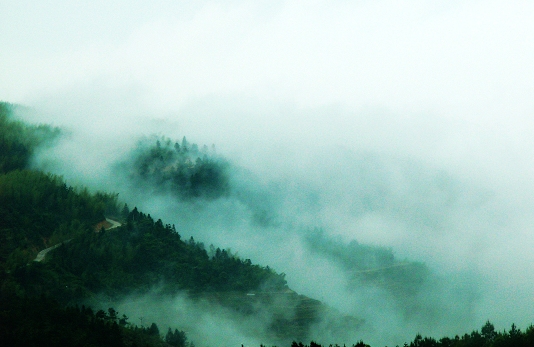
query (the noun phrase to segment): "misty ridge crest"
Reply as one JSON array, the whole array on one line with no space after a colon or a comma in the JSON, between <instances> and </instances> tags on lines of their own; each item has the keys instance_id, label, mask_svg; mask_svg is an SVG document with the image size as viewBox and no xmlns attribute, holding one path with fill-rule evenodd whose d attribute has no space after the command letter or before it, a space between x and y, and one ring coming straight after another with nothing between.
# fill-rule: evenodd
<instances>
[{"instance_id":1,"label":"misty ridge crest","mask_svg":"<svg viewBox=\"0 0 534 347\"><path fill-rule=\"evenodd\" d=\"M127 171L134 187L147 187L147 182L158 192L169 192L182 199L196 199L201 198L214 199L226 196L229 192L229 181L227 170L229 163L215 153L214 144L211 150L205 145L201 148L195 143L190 144L184 136L180 144L178 141L172 142L170 138L153 136L139 141L137 147L133 151L135 158L132 162L123 162L117 165L117 172Z\"/></svg>"},{"instance_id":2,"label":"misty ridge crest","mask_svg":"<svg viewBox=\"0 0 534 347\"><path fill-rule=\"evenodd\" d=\"M0 164L0 172L5 172L26 167L29 163L32 155L37 147L41 147L52 146L60 134L60 129L45 125L29 125L13 118L13 113L24 108L21 106L0 102L0 127L2 130L0 140L0 153L2 153Z\"/></svg>"},{"instance_id":3,"label":"misty ridge crest","mask_svg":"<svg viewBox=\"0 0 534 347\"><path fill-rule=\"evenodd\" d=\"M342 241L327 236L323 230L317 229L310 233L306 238L312 250L339 263L350 276L349 286L367 285L383 287L395 297L415 296L430 276L430 270L426 265L406 260L400 261L396 259L392 250L384 247L360 244L354 240L345 245Z\"/></svg>"},{"instance_id":4,"label":"misty ridge crest","mask_svg":"<svg viewBox=\"0 0 534 347\"><path fill-rule=\"evenodd\" d=\"M324 228L295 226L293 220L298 212L285 204L288 195L302 196L301 203L307 211L321 213L320 192L311 187L295 192L292 181L284 181L260 183L251 172L235 166L229 161L211 151L204 145L200 151L198 145L188 143L184 136L181 143L164 137L153 136L140 141L129 159L131 164L121 163L121 167L128 167L129 178L136 189L174 196L181 201L196 203L204 201L209 205L216 203L217 199L235 199L245 206L250 213L251 227L267 233L274 229L296 229L301 235L304 247L311 253L329 260L346 275L346 288L355 296L364 288L379 291L385 300L390 300L404 319L413 320L426 324L437 324L441 321L451 319L458 314L468 315L477 294L470 286L471 279L463 278L464 285L461 290L454 289L449 280L437 274L422 262L397 259L391 248L362 244L353 239L347 243L328 234ZM354 215L364 215L370 212L383 211L399 215L398 206L405 206L404 214L412 217L415 222L423 227L443 229L441 218L430 214L433 209L428 205L443 204L450 209L472 203L464 201L463 186L442 173L421 169L414 174L414 165L399 165L385 164L383 160L362 156L337 159L357 163L351 168L358 174L352 180L359 182L355 187L353 182L343 181L345 176L326 170L328 174L339 178L338 185L331 188L337 194L355 194L349 207ZM403 194L416 195L420 201L407 203ZM391 181L390 169L405 181ZM335 168L333 158L322 165ZM447 302L452 294L456 302L453 306ZM418 182L403 179L411 175L417 178ZM231 215L236 213L232 211L222 210ZM195 210L200 217L203 212ZM404 187L399 192L397 186Z\"/></svg>"},{"instance_id":5,"label":"misty ridge crest","mask_svg":"<svg viewBox=\"0 0 534 347\"><path fill-rule=\"evenodd\" d=\"M338 238L330 237L321 229L315 229L306 236L306 241L311 251L335 263L345 273L347 280L345 284L348 292L357 293L363 288L374 289L383 293L384 298L391 300L395 308L407 320L418 320L424 317L426 323L435 324L460 314L466 314L470 308L470 301L476 299L476 292L465 288L462 294L458 293L454 294L455 305L452 305L445 300L454 290L448 279L432 271L426 264L405 259L401 260L396 258L392 249L379 246L361 244L354 240L346 244Z\"/></svg>"}]
</instances>

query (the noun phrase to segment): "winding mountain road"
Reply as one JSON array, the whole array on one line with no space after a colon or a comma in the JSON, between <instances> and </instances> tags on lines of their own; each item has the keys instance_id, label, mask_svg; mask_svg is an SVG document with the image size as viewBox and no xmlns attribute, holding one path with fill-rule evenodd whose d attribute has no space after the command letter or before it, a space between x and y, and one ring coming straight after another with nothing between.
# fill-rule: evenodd
<instances>
[{"instance_id":1,"label":"winding mountain road","mask_svg":"<svg viewBox=\"0 0 534 347\"><path fill-rule=\"evenodd\" d=\"M73 239L70 239L59 243L55 245L42 250L38 253L34 261L39 262L43 261L48 253L53 250L66 243L70 242ZM110 230L118 227L122 225L120 222L107 218L106 217L106 221L113 225L108 228L106 228L106 230Z\"/></svg>"},{"instance_id":2,"label":"winding mountain road","mask_svg":"<svg viewBox=\"0 0 534 347\"><path fill-rule=\"evenodd\" d=\"M105 230L108 230L113 229L118 227L122 225L120 222L107 218L106 217L106 221L112 224L113 225Z\"/></svg>"}]
</instances>

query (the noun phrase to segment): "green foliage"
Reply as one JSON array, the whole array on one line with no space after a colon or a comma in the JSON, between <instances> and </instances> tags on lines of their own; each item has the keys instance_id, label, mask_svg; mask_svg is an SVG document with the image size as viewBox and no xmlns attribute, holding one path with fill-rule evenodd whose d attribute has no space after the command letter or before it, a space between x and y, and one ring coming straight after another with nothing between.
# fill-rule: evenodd
<instances>
[{"instance_id":1,"label":"green foliage","mask_svg":"<svg viewBox=\"0 0 534 347\"><path fill-rule=\"evenodd\" d=\"M139 212L135 207L129 214L125 225L105 232L83 234L53 252L47 265L54 267L58 273L67 274L81 281L81 286L94 293L103 292L110 296L114 296L140 290L147 290L156 283L163 281L163 291L172 292L179 290L187 290L193 293L204 292L213 292L238 291L243 292L268 288L279 290L286 288L285 275L276 273L268 267L253 265L250 261L229 256L225 250L217 249L214 256L210 257L202 244L191 239L185 243L172 225L164 225L161 220L154 221L150 215Z\"/></svg>"},{"instance_id":2,"label":"green foliage","mask_svg":"<svg viewBox=\"0 0 534 347\"><path fill-rule=\"evenodd\" d=\"M468 334L464 334L462 337L456 336L454 338L444 337L439 340L429 337L422 337L419 333L409 345L405 344L406 346L413 347L499 347L527 347L534 346L534 329L532 325L527 328L524 333L513 323L509 331L497 332L492 324L488 321L482 328L480 332L476 330Z\"/></svg>"},{"instance_id":3,"label":"green foliage","mask_svg":"<svg viewBox=\"0 0 534 347\"><path fill-rule=\"evenodd\" d=\"M91 194L85 189L76 189L67 185L61 177L30 170L16 170L0 175L0 264L5 265L9 257L9 268L27 263L28 257L33 256L39 250L83 233L90 233L95 224L103 220L105 211L113 209L116 204L117 195L103 193Z\"/></svg>"},{"instance_id":4,"label":"green foliage","mask_svg":"<svg viewBox=\"0 0 534 347\"><path fill-rule=\"evenodd\" d=\"M10 346L135 346L165 346L192 347L183 331L169 329L163 341L156 323L146 327L131 326L126 316L111 308L94 312L88 307L62 307L102 293L114 299L123 294L147 292L159 283L163 293L186 291L193 297L212 300L248 315L258 315L258 305L283 303L285 310L267 313L272 318L270 332L278 336L305 337L314 322L327 312L319 301L297 295L286 287L285 275L242 259L228 250L213 247L208 254L203 244L191 239L184 242L174 227L128 206L118 207L116 194L101 193L91 194L86 189L69 187L61 177L27 169L31 157L39 147L48 144L58 136L60 130L41 125L32 126L13 119L15 106L0 102L0 342ZM228 164L205 146L201 149L184 138L179 144L162 137L153 141L140 143L130 168L133 181L140 186L149 183L157 190L174 192L181 199L207 198L214 199L229 194ZM352 285L371 285L383 287L396 297L413 297L429 281L429 271L423 264L397 261L389 248L362 245L356 242L346 244L327 238L323 232L318 231L307 238L313 250L335 261L353 277ZM510 330L498 332L488 320L479 332L438 340L418 334L408 346L458 347L463 346L534 346L534 327L530 326L523 332L513 324ZM124 222L123 226L107 231L94 229L106 216L112 216ZM42 263L32 261L39 250L58 244ZM272 217L258 207L258 224L273 225ZM342 316L347 323L337 328L346 330L360 324ZM352 347L367 347L362 340ZM291 347L308 347L294 341ZM311 341L309 347L322 347L318 343Z\"/></svg>"},{"instance_id":5,"label":"green foliage","mask_svg":"<svg viewBox=\"0 0 534 347\"><path fill-rule=\"evenodd\" d=\"M0 269L11 271L29 262L35 255L37 251L49 246L90 230L98 222L104 219L104 214L113 211L117 199L117 195L102 193L90 194L84 189L76 189L67 185L61 177L27 169L32 155L40 146L50 145L59 134L59 129L43 125L34 126L15 120L13 115L19 106L0 102Z\"/></svg>"},{"instance_id":6,"label":"green foliage","mask_svg":"<svg viewBox=\"0 0 534 347\"><path fill-rule=\"evenodd\" d=\"M170 139L163 137L142 141L138 144L138 148L134 152L134 158L131 163L125 163L130 172L130 177L135 187L146 187L148 183L153 190L164 192L170 192L183 199L205 198L214 199L228 194L229 190L228 163L204 146L200 151L196 144L189 144L184 136L181 146L177 141L173 144Z\"/></svg>"},{"instance_id":7,"label":"green foliage","mask_svg":"<svg viewBox=\"0 0 534 347\"><path fill-rule=\"evenodd\" d=\"M148 328L142 328L121 323L121 319L117 318L118 312L110 308L107 313L101 310L95 313L89 307L62 307L55 301L47 297L31 298L23 298L15 296L2 296L0 298L0 340L4 346L109 346L115 347L136 345L145 346L167 346L160 336Z\"/></svg>"},{"instance_id":8,"label":"green foliage","mask_svg":"<svg viewBox=\"0 0 534 347\"><path fill-rule=\"evenodd\" d=\"M306 345L301 342L292 341L291 347L322 347L322 345L316 342L312 341L311 341L309 345ZM355 344L352 345L352 347L371 347L362 341L361 340ZM336 344L334 345L331 344L330 347L340 347L340 346ZM345 344L344 347L346 346Z\"/></svg>"},{"instance_id":9,"label":"green foliage","mask_svg":"<svg viewBox=\"0 0 534 347\"><path fill-rule=\"evenodd\" d=\"M169 328L167 333L165 337L165 342L172 346L177 347L186 347L187 338L185 332L176 330L175 328L174 332Z\"/></svg>"},{"instance_id":10,"label":"green foliage","mask_svg":"<svg viewBox=\"0 0 534 347\"><path fill-rule=\"evenodd\" d=\"M461 337L457 335L454 338L444 337L438 340L431 337L424 337L420 334L416 335L413 341L404 344L405 347L530 347L534 346L534 326L531 325L523 332L513 323L509 331L505 330L501 332L496 332L493 324L488 321L482 328L480 332L476 330L469 334L465 334ZM307 346L301 342L292 341L291 347L322 347L321 345L313 341ZM370 347L361 340L357 343L352 345L354 347ZM337 344L329 346L339 347Z\"/></svg>"},{"instance_id":11,"label":"green foliage","mask_svg":"<svg viewBox=\"0 0 534 347\"><path fill-rule=\"evenodd\" d=\"M7 103L0 102L0 173L3 173L18 169L24 169L28 166L31 156L39 146L51 143L59 134L59 129L44 125L32 126L13 119L13 113L18 107Z\"/></svg>"}]
</instances>

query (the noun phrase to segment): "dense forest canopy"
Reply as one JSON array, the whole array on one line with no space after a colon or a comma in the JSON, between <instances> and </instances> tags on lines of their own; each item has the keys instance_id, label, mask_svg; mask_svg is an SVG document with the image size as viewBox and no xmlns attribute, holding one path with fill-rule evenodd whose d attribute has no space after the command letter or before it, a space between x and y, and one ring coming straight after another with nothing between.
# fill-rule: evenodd
<instances>
[{"instance_id":1,"label":"dense forest canopy","mask_svg":"<svg viewBox=\"0 0 534 347\"><path fill-rule=\"evenodd\" d=\"M59 128L53 128L47 125L29 125L21 121L14 119L13 114L16 109L22 107L3 102L0 102L0 172L4 173L13 170L26 168L32 155L39 146L43 146L51 144L60 134Z\"/></svg>"},{"instance_id":2,"label":"dense forest canopy","mask_svg":"<svg viewBox=\"0 0 534 347\"><path fill-rule=\"evenodd\" d=\"M104 219L104 213L115 210L117 195L105 193L90 194L87 189L68 186L61 177L29 169L31 156L42 146L49 146L60 134L59 129L43 125L33 126L14 119L13 112L17 107L6 103L0 103L0 186L0 263L3 268L11 269L27 262L39 250L92 229L93 225Z\"/></svg>"},{"instance_id":3,"label":"dense forest canopy","mask_svg":"<svg viewBox=\"0 0 534 347\"><path fill-rule=\"evenodd\" d=\"M217 155L213 146L210 150L206 144L200 147L196 144L188 142L185 135L180 143L165 137L157 137L153 136L138 142L137 148L132 151L132 159L124 162L118 166L117 174L121 175L125 168L129 174L128 178L132 181L132 186L138 189L150 187L157 192L169 192L178 197L185 200L198 198L215 199L227 195L229 191L229 176L227 171L229 164L221 157Z\"/></svg>"}]
</instances>

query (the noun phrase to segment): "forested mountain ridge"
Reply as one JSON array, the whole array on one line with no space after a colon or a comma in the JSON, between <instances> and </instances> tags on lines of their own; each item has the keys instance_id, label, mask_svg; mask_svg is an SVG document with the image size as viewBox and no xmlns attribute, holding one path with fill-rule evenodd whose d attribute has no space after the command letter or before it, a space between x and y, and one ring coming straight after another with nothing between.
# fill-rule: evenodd
<instances>
[{"instance_id":1,"label":"forested mountain ridge","mask_svg":"<svg viewBox=\"0 0 534 347\"><path fill-rule=\"evenodd\" d=\"M13 119L12 113L16 106L0 102L0 231L0 266L4 269L10 269L21 265L34 258L38 251L91 229L93 225L104 219L105 210L115 209L117 195L102 193L90 194L87 189L68 186L61 177L29 169L31 156L40 147L50 145L60 134L59 129L43 125L35 126Z\"/></svg>"},{"instance_id":2,"label":"forested mountain ridge","mask_svg":"<svg viewBox=\"0 0 534 347\"><path fill-rule=\"evenodd\" d=\"M12 114L15 110L23 107L3 102L0 102L0 154L0 173L4 173L13 170L26 168L33 153L40 146L50 145L59 136L60 132L59 128L54 128L47 125L29 125L20 121L13 119Z\"/></svg>"},{"instance_id":3,"label":"forested mountain ridge","mask_svg":"<svg viewBox=\"0 0 534 347\"><path fill-rule=\"evenodd\" d=\"M4 298L20 298L22 306L26 300L41 297L57 300L63 305L71 305L94 299L98 295L115 298L132 293L146 293L158 285L160 293L186 292L194 300L201 299L236 310L241 315L253 315L263 311L272 317L266 332L287 338L291 336L304 338L309 328L327 308L319 302L296 294L288 288L283 274L279 274L270 268L252 264L249 259L242 259L224 249L212 248L209 255L204 245L193 240L184 241L175 227L157 220L135 208L130 211L127 205L119 206L116 194L98 192L90 193L87 189L69 186L62 177L30 169L29 164L31 155L44 142L21 140L12 134L31 134L33 127L12 119L10 113L13 107L7 104L1 104L3 126L0 130L4 144L1 159L3 166L0 175L0 228L2 245L0 249L1 293ZM185 154L180 150L177 165L187 165L189 184L177 187L188 192L180 196L187 198L202 196L212 198L224 193L223 179L213 181L213 177L221 177L218 165L206 158L196 161L196 166L191 166L190 160L182 160ZM95 226L110 215L120 219L123 225L110 231L95 230ZM41 249L70 240L48 254L44 263L32 261ZM271 301L280 301L281 297L286 303L283 312L269 309Z\"/></svg>"},{"instance_id":4,"label":"forested mountain ridge","mask_svg":"<svg viewBox=\"0 0 534 347\"><path fill-rule=\"evenodd\" d=\"M214 199L229 195L229 177L227 171L230 164L216 153L213 145L211 150L205 144L200 148L197 144L188 142L184 135L181 143L162 136L158 137L153 136L139 141L133 152L134 159L125 161L118 165L118 174L128 172L128 178L132 183L132 188L153 187L158 192L168 192L181 199L188 200L197 198L208 199Z\"/></svg>"},{"instance_id":5,"label":"forested mountain ridge","mask_svg":"<svg viewBox=\"0 0 534 347\"><path fill-rule=\"evenodd\" d=\"M261 285L266 290L282 291L287 288L283 274L276 274L271 268L254 265L247 259L243 260L229 254L226 250L216 249L211 258L202 244L191 239L185 243L174 227L135 209L130 212L126 205L119 209L116 194L102 193L90 193L86 190L68 186L61 177L26 168L25 161L15 159L19 156L19 152L6 150L2 154L3 161L20 163L16 169L2 173L0 177L0 207L2 238L1 264L8 270L23 268L28 261L34 258L37 251L65 240L73 238L72 242L54 251L45 265L63 267L62 271L69 272L75 276L100 278L94 281L86 280L82 287L100 291L106 288L124 292L130 290L138 285L150 286L153 280L164 277L174 289L201 291L245 291L259 290ZM105 219L105 215L113 215L122 219L125 225L110 232L95 233L94 226ZM16 121L16 126L25 131L32 128ZM1 129L10 131L15 127L6 119L7 126ZM28 146L26 152L31 153L35 148ZM107 273L107 268L112 268L118 272ZM136 281L126 280L124 276L131 276ZM122 284L118 286L109 285L111 281Z\"/></svg>"},{"instance_id":6,"label":"forested mountain ridge","mask_svg":"<svg viewBox=\"0 0 534 347\"><path fill-rule=\"evenodd\" d=\"M60 135L60 130L44 126L32 126L13 119L11 113L15 106L0 102L0 340L14 346L36 345L119 346L145 345L150 346L191 346L184 331L159 329L155 324L138 327L112 309L99 310L80 305L90 301L95 302L101 294L112 299L133 293L147 293L156 288L159 296L181 292L194 302L225 307L240 317L268 316L269 320L263 335L283 341L290 339L303 342L317 327L319 320L330 314L342 319L326 321L332 335L360 327L362 320L333 311L319 301L294 293L286 284L285 276L268 267L254 264L248 259L242 259L228 250L215 247L208 247L192 238L183 240L177 228L135 208L131 210L112 193L93 193L84 188L70 186L62 177L31 169L29 165L33 153ZM156 182L159 187L172 190L177 198L186 201L201 199L213 200L226 197L233 191L228 177L228 164L211 150L190 144L184 139L180 144L161 137L150 139L151 146L138 148L140 155L130 173L134 180ZM355 287L366 284L384 288L394 295L416 294L421 286L428 282L428 268L423 264L396 260L391 250L380 247L362 245L355 242L344 245L318 231L305 238L316 253L338 263L352 275L349 285ZM522 331L514 325L507 331L497 331L489 321L481 330L460 336L437 339L417 335L408 346L534 346L534 330L531 326ZM51 252L43 263L33 261L38 251L67 240L72 240ZM108 231L94 229L109 216L119 219L123 225ZM294 342L293 346L304 347L302 343ZM420 306L412 306L410 310L420 310ZM353 346L366 346L362 341ZM309 346L318 347L318 343L312 342Z\"/></svg>"},{"instance_id":7,"label":"forested mountain ridge","mask_svg":"<svg viewBox=\"0 0 534 347\"><path fill-rule=\"evenodd\" d=\"M163 340L156 326L147 328L130 325L125 316L118 320L115 310L93 312L90 308L64 307L65 300L73 300L73 296L63 297L70 283L77 281L74 277L67 278L50 265L32 261L38 251L48 246L80 235L94 233L94 225L103 219L105 212L111 212L116 202L116 195L101 193L91 194L86 190L68 186L61 177L28 169L32 154L41 146L45 146L59 135L59 130L44 126L31 126L12 118L12 111L18 107L0 101L0 339L4 344L12 346L131 346L137 343L148 346L185 346L186 339L182 332L170 332ZM174 337L183 335L178 342ZM61 305L55 300L62 300Z\"/></svg>"}]
</instances>

